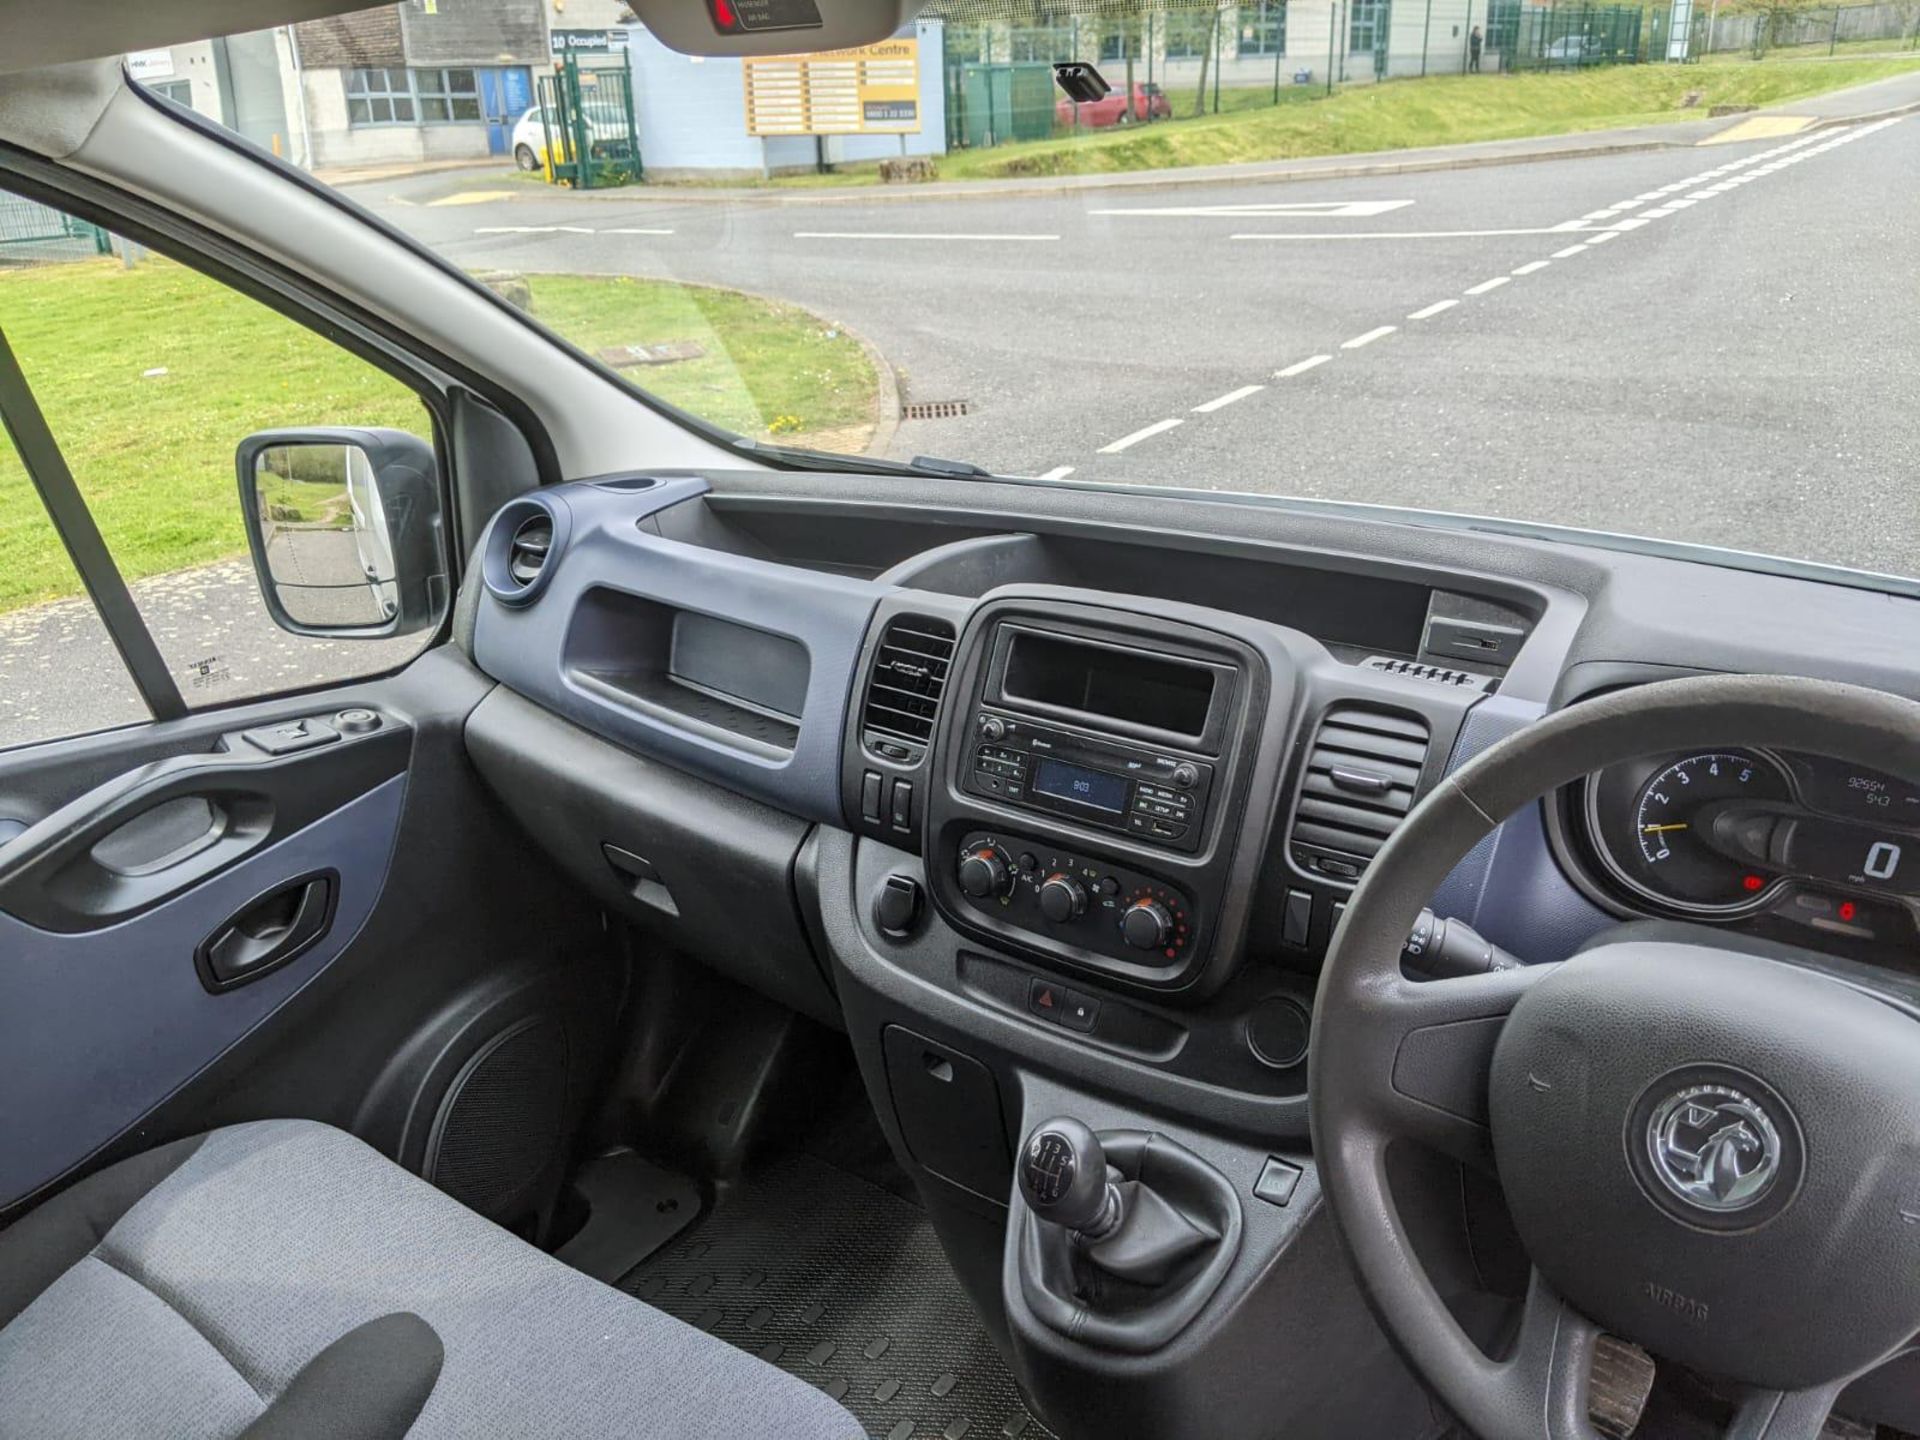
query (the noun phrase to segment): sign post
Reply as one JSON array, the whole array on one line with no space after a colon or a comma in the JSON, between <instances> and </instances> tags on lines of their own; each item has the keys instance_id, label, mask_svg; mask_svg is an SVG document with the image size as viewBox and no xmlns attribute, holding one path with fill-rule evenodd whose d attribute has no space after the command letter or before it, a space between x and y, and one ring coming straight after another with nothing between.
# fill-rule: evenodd
<instances>
[{"instance_id":1,"label":"sign post","mask_svg":"<svg viewBox=\"0 0 1920 1440\"><path fill-rule=\"evenodd\" d=\"M795 56L747 57L742 61L747 133L752 136L912 134L922 131L919 101L919 39L898 38L854 49Z\"/></svg>"}]
</instances>

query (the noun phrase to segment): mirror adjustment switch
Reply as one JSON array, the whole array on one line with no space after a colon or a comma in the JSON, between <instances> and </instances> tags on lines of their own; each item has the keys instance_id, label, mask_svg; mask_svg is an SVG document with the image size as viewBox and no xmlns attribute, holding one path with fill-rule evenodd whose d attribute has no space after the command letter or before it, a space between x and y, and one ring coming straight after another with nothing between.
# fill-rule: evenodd
<instances>
[{"instance_id":1,"label":"mirror adjustment switch","mask_svg":"<svg viewBox=\"0 0 1920 1440\"><path fill-rule=\"evenodd\" d=\"M340 740L340 733L325 721L311 717L242 731L242 738L259 750L276 756L313 748Z\"/></svg>"},{"instance_id":2,"label":"mirror adjustment switch","mask_svg":"<svg viewBox=\"0 0 1920 1440\"><path fill-rule=\"evenodd\" d=\"M892 825L898 829L910 829L912 824L912 809L913 787L910 782L903 780L896 780L892 787L890 808Z\"/></svg>"},{"instance_id":3,"label":"mirror adjustment switch","mask_svg":"<svg viewBox=\"0 0 1920 1440\"><path fill-rule=\"evenodd\" d=\"M1298 1186L1303 1173L1300 1167L1272 1156L1266 1160L1261 1172L1253 1187L1254 1196L1270 1204L1283 1207L1289 1204Z\"/></svg>"},{"instance_id":4,"label":"mirror adjustment switch","mask_svg":"<svg viewBox=\"0 0 1920 1440\"><path fill-rule=\"evenodd\" d=\"M878 772L867 771L863 774L861 807L863 821L877 825L882 819L881 810L882 778Z\"/></svg>"}]
</instances>

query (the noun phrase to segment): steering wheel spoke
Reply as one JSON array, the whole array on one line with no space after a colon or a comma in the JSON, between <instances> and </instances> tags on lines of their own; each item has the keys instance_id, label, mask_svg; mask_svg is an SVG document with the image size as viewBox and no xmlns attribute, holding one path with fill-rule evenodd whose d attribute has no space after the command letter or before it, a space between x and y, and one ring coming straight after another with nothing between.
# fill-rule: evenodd
<instances>
[{"instance_id":1,"label":"steering wheel spoke","mask_svg":"<svg viewBox=\"0 0 1920 1440\"><path fill-rule=\"evenodd\" d=\"M1818 1440L1846 1381L1837 1381L1830 1384L1789 1391L1750 1389L1743 1393L1726 1433L1726 1440Z\"/></svg>"},{"instance_id":2,"label":"steering wheel spoke","mask_svg":"<svg viewBox=\"0 0 1920 1440\"><path fill-rule=\"evenodd\" d=\"M1381 1053L1393 1056L1385 1075L1377 1075L1371 1098L1372 1120L1384 1139L1410 1139L1479 1168L1490 1169L1492 1160L1488 1115L1488 1078L1495 1046L1506 1017L1518 1000L1556 966L1538 966L1447 980L1391 980L1375 991L1372 1019Z\"/></svg>"},{"instance_id":3,"label":"steering wheel spoke","mask_svg":"<svg viewBox=\"0 0 1920 1440\"><path fill-rule=\"evenodd\" d=\"M1510 1354L1495 1367L1495 1383L1509 1390L1515 1409L1540 1416L1539 1433L1548 1440L1600 1440L1589 1419L1589 1389L1595 1351L1602 1332L1599 1326L1562 1298L1536 1270L1531 1279L1517 1335Z\"/></svg>"}]
</instances>

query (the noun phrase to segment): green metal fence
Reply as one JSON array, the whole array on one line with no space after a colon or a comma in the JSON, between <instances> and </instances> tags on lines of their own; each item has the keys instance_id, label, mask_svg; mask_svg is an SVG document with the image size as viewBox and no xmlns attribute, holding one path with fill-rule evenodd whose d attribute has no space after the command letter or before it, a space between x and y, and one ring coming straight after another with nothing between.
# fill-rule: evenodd
<instances>
[{"instance_id":1,"label":"green metal fence","mask_svg":"<svg viewBox=\"0 0 1920 1440\"><path fill-rule=\"evenodd\" d=\"M583 69L570 51L552 73L538 77L537 92L547 152L550 179L582 190L637 182L643 178L642 159L632 101L630 74L623 68Z\"/></svg>"},{"instance_id":2,"label":"green metal fence","mask_svg":"<svg viewBox=\"0 0 1920 1440\"><path fill-rule=\"evenodd\" d=\"M1208 0L1101 0L1076 14L1049 15L1037 2L1029 23L974 20L963 0L932 0L931 13L953 12L945 27L949 148L992 145L1122 123L1159 124L1303 101L1349 84L1464 74L1556 70L1786 52L1920 49L1920 3L1887 0L1767 14L1737 0L1695 1L1685 35L1674 36L1669 0L1617 3L1592 0L1292 0L1243 0L1220 6ZM1039 94L1048 63L1072 60L1096 64L1116 96L1095 106L1059 107L1057 93ZM1033 85L1033 99L1015 101L1014 88ZM1477 29L1482 41L1477 57L1471 39Z\"/></svg>"},{"instance_id":3,"label":"green metal fence","mask_svg":"<svg viewBox=\"0 0 1920 1440\"><path fill-rule=\"evenodd\" d=\"M39 203L0 192L0 264L84 258L111 253L111 242L106 231Z\"/></svg>"},{"instance_id":4,"label":"green metal fence","mask_svg":"<svg viewBox=\"0 0 1920 1440\"><path fill-rule=\"evenodd\" d=\"M1638 6L1552 3L1548 5L1516 7L1510 34L1500 36L1499 51L1503 68L1511 70L1567 69L1638 62L1642 57L1643 12Z\"/></svg>"}]
</instances>

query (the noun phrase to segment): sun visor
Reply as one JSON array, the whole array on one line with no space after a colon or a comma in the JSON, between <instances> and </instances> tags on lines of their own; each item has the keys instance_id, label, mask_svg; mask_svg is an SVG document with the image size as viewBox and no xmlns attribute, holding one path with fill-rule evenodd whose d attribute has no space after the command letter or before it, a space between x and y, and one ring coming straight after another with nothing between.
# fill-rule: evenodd
<instances>
[{"instance_id":1,"label":"sun visor","mask_svg":"<svg viewBox=\"0 0 1920 1440\"><path fill-rule=\"evenodd\" d=\"M89 3L85 0L51 3L47 0L0 0L0 73L18 72L74 61L110 57L369 8L368 0L140 0L139 4Z\"/></svg>"},{"instance_id":2,"label":"sun visor","mask_svg":"<svg viewBox=\"0 0 1920 1440\"><path fill-rule=\"evenodd\" d=\"M629 0L637 19L661 42L682 53L706 56L753 56L819 52L867 46L889 38L916 16L922 7L918 0Z\"/></svg>"}]
</instances>

